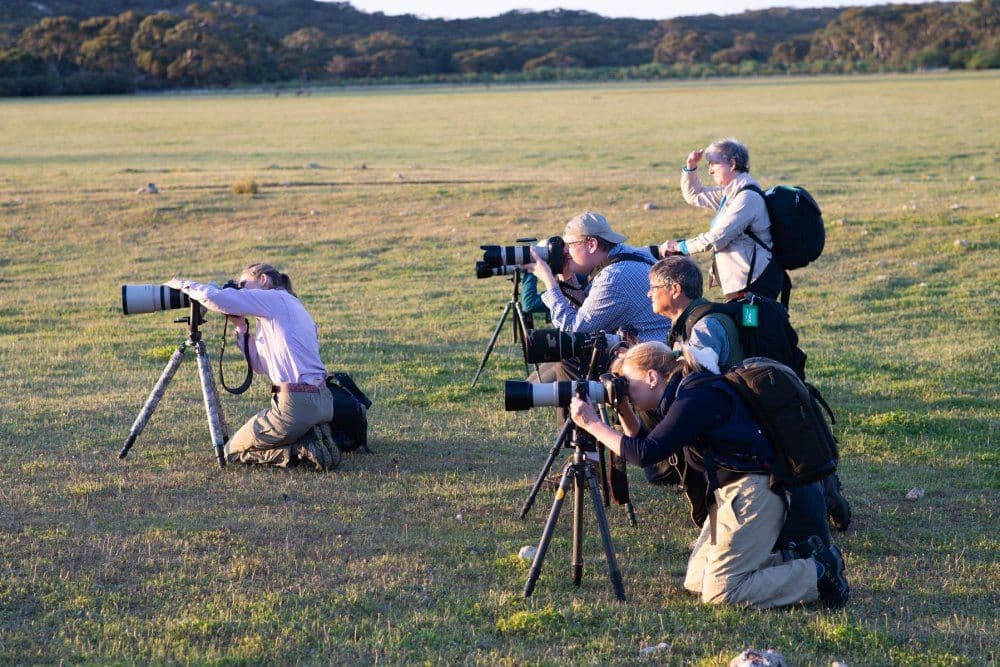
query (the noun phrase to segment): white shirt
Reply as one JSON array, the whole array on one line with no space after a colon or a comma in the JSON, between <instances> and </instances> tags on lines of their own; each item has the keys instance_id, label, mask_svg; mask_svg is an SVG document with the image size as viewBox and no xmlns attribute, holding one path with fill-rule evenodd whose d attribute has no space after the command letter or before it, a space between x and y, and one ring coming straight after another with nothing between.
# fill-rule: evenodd
<instances>
[{"instance_id":1,"label":"white shirt","mask_svg":"<svg viewBox=\"0 0 1000 667\"><path fill-rule=\"evenodd\" d=\"M273 383L303 383L320 386L328 375L320 356L317 326L299 299L282 289L222 289L215 286L182 280L182 290L192 299L197 301L210 310L231 315L257 317L256 332L250 342L249 357L254 371L266 374ZM243 350L243 334L248 328L244 325L236 329L238 347Z\"/></svg>"}]
</instances>

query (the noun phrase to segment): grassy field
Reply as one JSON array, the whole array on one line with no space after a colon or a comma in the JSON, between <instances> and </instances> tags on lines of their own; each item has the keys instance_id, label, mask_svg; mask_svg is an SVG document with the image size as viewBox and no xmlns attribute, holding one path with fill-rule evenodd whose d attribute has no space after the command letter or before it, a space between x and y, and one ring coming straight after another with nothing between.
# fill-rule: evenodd
<instances>
[{"instance_id":1,"label":"grassy field","mask_svg":"<svg viewBox=\"0 0 1000 667\"><path fill-rule=\"evenodd\" d=\"M998 327L1000 292L1000 75L981 73L852 78L739 80L629 85L342 91L309 97L191 96L0 101L0 607L0 663L134 663L723 664L746 646L777 648L794 664L995 664L1000 637ZM468 386L509 292L509 282L472 275L479 245L558 233L566 219L588 207L602 212L637 245L685 236L707 227L709 215L684 204L676 186L685 154L721 136L738 136L751 147L752 171L764 184L805 184L822 203L828 227L827 251L817 263L796 273L792 309L814 380L837 410L846 490L856 522L839 540L847 559L853 600L837 613L811 607L762 612L702 606L680 588L689 544L695 536L683 499L631 475L640 526L631 529L619 507L608 512L629 601L615 603L593 521L588 526L584 583L575 589L570 579L570 511L565 511L533 598L520 595L528 569L516 551L538 541L551 498L545 491L527 520L515 518L554 437L552 410L504 413L501 381L524 373L511 345L498 346L477 389ZM319 325L328 367L350 371L373 398L371 455L349 455L335 474L215 466L194 362L186 361L127 461L115 457L136 413L184 332L174 312L122 317L119 285L182 278L223 281L256 260L287 269ZM222 398L231 430L267 402L263 379L245 396ZM211 354L217 355L221 317L204 326ZM233 183L256 180L258 195L233 194ZM236 381L240 360L227 353L226 374ZM916 502L903 497L914 486L927 490ZM134 194L152 180L160 195Z\"/></svg>"}]
</instances>

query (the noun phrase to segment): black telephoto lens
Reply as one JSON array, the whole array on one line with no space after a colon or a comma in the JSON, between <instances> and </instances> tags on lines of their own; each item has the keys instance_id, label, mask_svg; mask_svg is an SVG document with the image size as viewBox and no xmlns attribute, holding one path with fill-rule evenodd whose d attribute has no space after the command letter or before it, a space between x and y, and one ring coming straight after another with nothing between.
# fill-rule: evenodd
<instances>
[{"instance_id":1,"label":"black telephoto lens","mask_svg":"<svg viewBox=\"0 0 1000 667\"><path fill-rule=\"evenodd\" d=\"M504 276L511 275L519 268L516 266L508 265L494 266L484 261L476 261L476 277L480 279L496 276Z\"/></svg>"},{"instance_id":2,"label":"black telephoto lens","mask_svg":"<svg viewBox=\"0 0 1000 667\"><path fill-rule=\"evenodd\" d=\"M496 267L504 265L501 247L497 245L481 245L480 248L484 251L482 261L483 264L489 267ZM477 268L479 263L477 261Z\"/></svg>"},{"instance_id":3,"label":"black telephoto lens","mask_svg":"<svg viewBox=\"0 0 1000 667\"><path fill-rule=\"evenodd\" d=\"M528 363L542 363L559 361L579 357L591 351L591 335L584 333L569 333L556 329L536 329L528 332L525 343L525 352Z\"/></svg>"}]
</instances>

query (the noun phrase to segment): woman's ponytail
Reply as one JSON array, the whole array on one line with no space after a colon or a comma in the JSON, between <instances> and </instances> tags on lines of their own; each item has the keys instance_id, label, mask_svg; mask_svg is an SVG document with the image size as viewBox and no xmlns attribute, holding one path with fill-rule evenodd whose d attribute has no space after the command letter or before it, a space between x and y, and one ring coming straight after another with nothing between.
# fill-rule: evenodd
<instances>
[{"instance_id":1,"label":"woman's ponytail","mask_svg":"<svg viewBox=\"0 0 1000 667\"><path fill-rule=\"evenodd\" d=\"M281 289L297 297L297 294L293 291L291 278L287 274L279 272L274 266L264 263L257 263L247 267L243 272L256 278L265 275L270 279L271 283L275 289Z\"/></svg>"}]
</instances>

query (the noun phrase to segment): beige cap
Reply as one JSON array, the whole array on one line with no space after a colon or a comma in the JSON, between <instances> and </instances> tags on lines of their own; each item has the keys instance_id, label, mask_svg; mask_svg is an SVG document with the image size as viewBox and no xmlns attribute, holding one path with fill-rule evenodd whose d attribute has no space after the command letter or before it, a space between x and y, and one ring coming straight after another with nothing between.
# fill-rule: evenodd
<instances>
[{"instance_id":1,"label":"beige cap","mask_svg":"<svg viewBox=\"0 0 1000 667\"><path fill-rule=\"evenodd\" d=\"M608 222L604 216L594 211L587 211L574 217L566 224L563 236L564 241L568 242L580 240L585 237L598 237L615 244L624 242L627 237L612 230Z\"/></svg>"}]
</instances>

